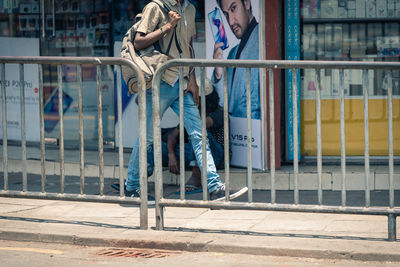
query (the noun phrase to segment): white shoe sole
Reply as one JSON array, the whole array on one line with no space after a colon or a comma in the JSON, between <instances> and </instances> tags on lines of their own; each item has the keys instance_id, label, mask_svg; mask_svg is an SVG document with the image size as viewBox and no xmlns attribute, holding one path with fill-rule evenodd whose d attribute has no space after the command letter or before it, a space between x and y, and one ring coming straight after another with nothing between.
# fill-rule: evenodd
<instances>
[{"instance_id":1,"label":"white shoe sole","mask_svg":"<svg viewBox=\"0 0 400 267\"><path fill-rule=\"evenodd\" d=\"M148 200L147 203L148 207L154 207L155 205L155 200ZM141 201L141 198L135 197L130 197L136 200ZM139 203L138 205L140 205Z\"/></svg>"},{"instance_id":2,"label":"white shoe sole","mask_svg":"<svg viewBox=\"0 0 400 267\"><path fill-rule=\"evenodd\" d=\"M243 187L242 189L238 191L233 194L231 194L229 195L229 199L232 200L237 198L243 195L248 192L248 187ZM225 196L218 198L214 200L211 201L221 201L225 200Z\"/></svg>"}]
</instances>

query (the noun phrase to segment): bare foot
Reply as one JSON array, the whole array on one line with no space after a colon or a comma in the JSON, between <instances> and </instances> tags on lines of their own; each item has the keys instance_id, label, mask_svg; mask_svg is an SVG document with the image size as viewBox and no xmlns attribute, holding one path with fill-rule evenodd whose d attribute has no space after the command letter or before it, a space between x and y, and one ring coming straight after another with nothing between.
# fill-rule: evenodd
<instances>
[{"instance_id":1,"label":"bare foot","mask_svg":"<svg viewBox=\"0 0 400 267\"><path fill-rule=\"evenodd\" d=\"M187 180L186 185L189 185L191 187L195 187L200 188L202 187L201 180L201 173L199 168L197 167L193 167L192 172L192 174L188 181Z\"/></svg>"}]
</instances>

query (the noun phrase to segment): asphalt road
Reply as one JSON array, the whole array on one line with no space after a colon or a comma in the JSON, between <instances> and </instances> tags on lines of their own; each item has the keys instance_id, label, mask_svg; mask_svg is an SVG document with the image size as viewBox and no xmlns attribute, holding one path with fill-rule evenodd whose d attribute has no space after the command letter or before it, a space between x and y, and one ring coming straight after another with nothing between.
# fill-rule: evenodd
<instances>
[{"instance_id":1,"label":"asphalt road","mask_svg":"<svg viewBox=\"0 0 400 267\"><path fill-rule=\"evenodd\" d=\"M88 247L46 243L24 242L4 241L0 240L0 250L1 266L27 266L31 267L40 266L106 266L144 266L148 267L171 266L192 266L190 267L218 266L327 266L398 266L399 262L386 262L360 261L329 259L318 259L295 257L281 257L263 256L240 254L218 253L196 253L175 251L171 251L131 249L122 249L99 247ZM116 256L117 250L121 251L131 257ZM103 255L106 253L114 253L114 255Z\"/></svg>"}]
</instances>

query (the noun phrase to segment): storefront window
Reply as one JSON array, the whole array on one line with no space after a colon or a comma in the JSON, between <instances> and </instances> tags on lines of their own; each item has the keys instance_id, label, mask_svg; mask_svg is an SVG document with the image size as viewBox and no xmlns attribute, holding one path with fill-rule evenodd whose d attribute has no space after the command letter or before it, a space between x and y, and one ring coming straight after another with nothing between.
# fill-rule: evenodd
<instances>
[{"instance_id":1,"label":"storefront window","mask_svg":"<svg viewBox=\"0 0 400 267\"><path fill-rule=\"evenodd\" d=\"M400 0L305 0L300 1L301 9L301 27L302 31L301 46L301 59L308 60L379 61L390 62L400 62ZM368 91L370 99L369 103L371 155L387 155L387 111L386 107L387 83L388 72L383 70L368 70L368 77L369 86ZM323 155L340 155L339 113L339 70L322 70L320 87L322 99L323 141ZM351 135L352 132L363 133L363 74L361 70L344 70L344 92L346 100L346 147L349 155L363 155L363 134ZM303 155L316 155L315 116L315 91L317 87L315 70L308 69L301 72L301 87L302 137L303 141L302 150ZM394 113L394 120L399 122L400 71L396 70L391 73L393 77ZM395 136L400 136L399 127L395 127ZM395 138L395 143L399 144L399 138Z\"/></svg>"},{"instance_id":2,"label":"storefront window","mask_svg":"<svg viewBox=\"0 0 400 267\"><path fill-rule=\"evenodd\" d=\"M400 1L390 0L357 1L319 0L304 0L301 7L303 28L301 57L305 60L340 60L363 61L393 61L398 62L400 58ZM361 71L346 71L345 76L345 96L362 96ZM369 96L379 96L386 95L385 80L386 73L382 71L369 71L370 82ZM335 80L337 73L328 72L321 75L322 85L322 95L327 97L339 95ZM303 87L303 96L307 96L314 88L309 82L315 74L311 72L306 72L303 77L305 83ZM400 95L399 78L399 71L394 71L393 76L394 82L393 95Z\"/></svg>"},{"instance_id":3,"label":"storefront window","mask_svg":"<svg viewBox=\"0 0 400 267\"><path fill-rule=\"evenodd\" d=\"M42 25L42 8L39 0L16 0L14 1L0 1L0 36L2 43L12 47L12 42L24 42L25 38L35 41L39 45L31 46L38 51L25 51L24 55L59 56L119 56L119 45L128 29L133 25L135 17L150 0L118 0L114 1L100 0L55 0L54 9L51 1L45 1L45 12L44 25ZM75 146L78 138L78 96L77 67L73 65L62 65L64 117L64 135L66 147ZM83 91L83 100L85 147L90 148L96 148L98 144L98 132L96 67L89 65L82 65ZM57 66L43 65L44 79L45 126L45 138L59 139L59 115L57 110L58 100L58 81ZM104 66L102 70L103 133L106 147L113 147L115 136L115 106L114 73L113 68ZM196 6L196 24L197 32L194 42L194 48L197 57L205 57L204 46L205 39L204 18L204 1L190 1ZM20 50L6 55L21 55ZM42 36L43 26L46 34ZM37 100L35 105L39 106Z\"/></svg>"}]
</instances>

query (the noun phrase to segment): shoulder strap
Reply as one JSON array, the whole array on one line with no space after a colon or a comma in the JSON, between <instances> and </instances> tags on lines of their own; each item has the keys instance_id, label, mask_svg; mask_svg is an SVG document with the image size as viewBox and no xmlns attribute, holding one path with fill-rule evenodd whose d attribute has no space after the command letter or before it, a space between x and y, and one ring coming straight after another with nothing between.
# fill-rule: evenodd
<instances>
[{"instance_id":1,"label":"shoulder strap","mask_svg":"<svg viewBox=\"0 0 400 267\"><path fill-rule=\"evenodd\" d=\"M175 43L179 53L180 53L181 55L182 51L181 47L177 39L176 30L176 28L174 28L174 32L171 38L166 51L165 54L168 55L172 44L172 41L175 37ZM162 0L153 0L152 2L156 3L160 8L168 14L171 10L171 8ZM154 45L155 48L161 52L161 48L158 41Z\"/></svg>"},{"instance_id":2,"label":"shoulder strap","mask_svg":"<svg viewBox=\"0 0 400 267\"><path fill-rule=\"evenodd\" d=\"M162 0L153 0L152 2L156 3L161 9L165 9L163 10L168 14L171 10L171 8Z\"/></svg>"},{"instance_id":3,"label":"shoulder strap","mask_svg":"<svg viewBox=\"0 0 400 267\"><path fill-rule=\"evenodd\" d=\"M181 54L182 52L182 50L179 43L177 39L176 29L175 27L173 35L170 40L166 53L166 55L168 55L172 44L172 40L175 39L175 44L177 48L179 53Z\"/></svg>"}]
</instances>

